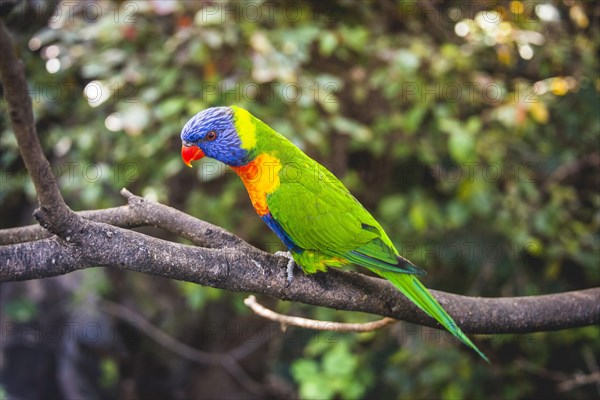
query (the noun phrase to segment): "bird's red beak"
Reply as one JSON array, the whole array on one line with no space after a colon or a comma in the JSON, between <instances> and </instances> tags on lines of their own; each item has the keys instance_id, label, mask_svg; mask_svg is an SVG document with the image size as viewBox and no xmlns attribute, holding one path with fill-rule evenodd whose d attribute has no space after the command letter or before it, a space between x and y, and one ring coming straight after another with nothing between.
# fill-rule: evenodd
<instances>
[{"instance_id":1,"label":"bird's red beak","mask_svg":"<svg viewBox=\"0 0 600 400\"><path fill-rule=\"evenodd\" d=\"M192 146L187 146L183 145L181 151L182 160L187 166L192 167L191 162L198 160L204 157L205 153L199 147L194 145Z\"/></svg>"}]
</instances>

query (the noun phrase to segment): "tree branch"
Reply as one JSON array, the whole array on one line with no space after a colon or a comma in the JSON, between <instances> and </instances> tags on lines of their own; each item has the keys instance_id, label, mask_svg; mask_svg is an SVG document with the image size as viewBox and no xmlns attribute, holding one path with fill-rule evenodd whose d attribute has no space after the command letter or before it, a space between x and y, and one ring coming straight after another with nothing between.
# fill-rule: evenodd
<instances>
[{"instance_id":1,"label":"tree branch","mask_svg":"<svg viewBox=\"0 0 600 400\"><path fill-rule=\"evenodd\" d=\"M312 275L298 274L290 287L286 288L285 268L287 260L263 252L250 246L214 249L177 244L109 225L85 220L85 230L63 240L56 237L37 241L0 247L1 270L0 281L10 281L54 276L94 266L113 266L232 291L262 294L281 299L343 310L366 312L439 328L437 322L427 316L386 281L351 272L333 270ZM555 330L596 324L600 322L600 287L586 290L539 296L496 298L470 297L430 290L466 333L520 333Z\"/></svg>"},{"instance_id":2,"label":"tree branch","mask_svg":"<svg viewBox=\"0 0 600 400\"><path fill-rule=\"evenodd\" d=\"M427 316L386 281L354 273L334 270L309 276L299 273L291 287L286 287L285 268L287 260L262 252L222 229L168 207L143 199L123 190L129 206L79 213L72 212L64 202L37 137L22 64L17 58L9 35L0 20L0 73L6 92L11 122L27 169L33 180L41 207L34 214L41 226L57 236L48 237L38 228L29 227L13 229L4 234L4 243L13 243L0 248L0 282L49 277L96 266L112 266L233 291L265 294L271 297L343 310L361 311L439 328L437 322ZM600 288L579 291L541 296L506 298L483 298L462 296L431 290L433 294L466 333L519 333L554 330L600 323ZM163 228L204 247L189 246L162 240L118 227L132 227L150 225Z\"/></svg>"},{"instance_id":3,"label":"tree branch","mask_svg":"<svg viewBox=\"0 0 600 400\"><path fill-rule=\"evenodd\" d=\"M0 74L5 90L11 124L15 134L22 158L31 177L37 193L40 207L34 214L37 219L39 214L45 214L44 218L54 223L46 227L60 230L65 226L64 222L72 220L70 225L74 224L77 218L65 203L57 185L48 160L44 154L37 136L32 107L31 99L28 94L28 87L24 72L24 63L17 58L13 43L3 21L0 19ZM64 223L57 224L58 220Z\"/></svg>"}]
</instances>

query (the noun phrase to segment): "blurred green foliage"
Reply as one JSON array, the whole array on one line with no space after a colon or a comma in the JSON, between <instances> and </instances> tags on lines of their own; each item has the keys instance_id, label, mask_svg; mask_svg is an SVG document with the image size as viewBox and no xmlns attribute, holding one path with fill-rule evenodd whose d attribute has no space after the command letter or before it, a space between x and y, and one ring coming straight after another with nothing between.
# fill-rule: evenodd
<instances>
[{"instance_id":1,"label":"blurred green foliage","mask_svg":"<svg viewBox=\"0 0 600 400\"><path fill-rule=\"evenodd\" d=\"M2 304L2 313L12 320L20 322L25 322L33 320L36 316L37 310L35 302L30 299L24 298L16 299Z\"/></svg>"},{"instance_id":2,"label":"blurred green foliage","mask_svg":"<svg viewBox=\"0 0 600 400\"><path fill-rule=\"evenodd\" d=\"M283 248L255 214L239 181L222 166L208 160L189 171L179 160L179 132L188 118L206 107L233 104L245 107L336 173L382 224L404 255L428 271L426 286L472 295L511 296L551 293L600 285L600 148L598 49L600 44L597 3L576 1L370 2L340 0L279 2L101 1L92 9L83 2L68 12L64 3L42 29L28 30L24 12L13 14L10 21L26 64L38 129L69 205L76 209L94 209L124 204L118 192L121 187L168 204L226 228L269 252ZM492 359L492 366L483 365L462 346L403 323L397 328L369 336L342 335L332 342L294 343L301 348L286 352L278 341L269 342L268 356L255 376L259 382L274 374L295 387L302 398L455 398L596 397L596 385L576 385L559 392L561 380L598 369L599 327L530 335L475 338L476 344ZM96 288L99 294L134 304L163 328L186 340L194 337L198 324L248 320L240 296L186 283L157 283L150 277L114 272ZM2 114L2 227L29 222L35 194L19 160L16 143ZM338 320L362 316L280 303L280 310ZM115 382L122 370L109 358L103 365L103 383ZM198 344L210 350L220 349L216 339ZM13 312L27 310L17 303Z\"/></svg>"},{"instance_id":3,"label":"blurred green foliage","mask_svg":"<svg viewBox=\"0 0 600 400\"><path fill-rule=\"evenodd\" d=\"M101 375L100 384L105 387L112 387L116 385L119 376L118 365L114 359L110 358L103 358L101 364Z\"/></svg>"},{"instance_id":4,"label":"blurred green foliage","mask_svg":"<svg viewBox=\"0 0 600 400\"><path fill-rule=\"evenodd\" d=\"M374 373L368 368L364 368L365 358L369 357L368 353L362 354L351 348L356 344L354 339L336 341L332 343L317 339L306 346L305 351L306 357L298 359L291 365L291 372L294 378L299 384L299 394L301 398L312 399L316 398L331 399L338 397L347 398L362 398L367 388L371 386L374 380ZM319 362L314 358L320 358Z\"/></svg>"}]
</instances>

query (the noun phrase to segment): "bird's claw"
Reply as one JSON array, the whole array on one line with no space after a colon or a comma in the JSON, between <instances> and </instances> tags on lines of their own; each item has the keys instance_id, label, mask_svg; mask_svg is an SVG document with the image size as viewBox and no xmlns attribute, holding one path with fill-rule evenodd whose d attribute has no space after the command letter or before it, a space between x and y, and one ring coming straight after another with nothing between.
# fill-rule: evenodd
<instances>
[{"instance_id":1,"label":"bird's claw","mask_svg":"<svg viewBox=\"0 0 600 400\"><path fill-rule=\"evenodd\" d=\"M279 251L275 253L275 256L286 258L288 261L286 268L286 282L285 288L286 288L290 287L294 278L293 272L294 272L295 263L293 258L290 252L287 252Z\"/></svg>"},{"instance_id":2,"label":"bird's claw","mask_svg":"<svg viewBox=\"0 0 600 400\"><path fill-rule=\"evenodd\" d=\"M293 259L289 259L286 269L286 288L290 287L294 278L294 271L295 263Z\"/></svg>"}]
</instances>

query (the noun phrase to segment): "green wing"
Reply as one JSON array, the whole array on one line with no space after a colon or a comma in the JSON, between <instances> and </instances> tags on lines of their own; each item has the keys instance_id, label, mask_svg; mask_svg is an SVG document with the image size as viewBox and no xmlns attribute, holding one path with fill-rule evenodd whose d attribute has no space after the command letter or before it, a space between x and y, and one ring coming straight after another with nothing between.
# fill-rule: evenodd
<instances>
[{"instance_id":1,"label":"green wing","mask_svg":"<svg viewBox=\"0 0 600 400\"><path fill-rule=\"evenodd\" d=\"M361 266L390 271L409 273L422 273L424 272L401 257L379 224L334 175L325 168L296 149L299 154L294 154L296 173L290 174L283 169L280 173L281 183L277 190L267 197L267 203L272 216L297 246L306 250L313 250L330 257L339 257Z\"/></svg>"}]
</instances>

